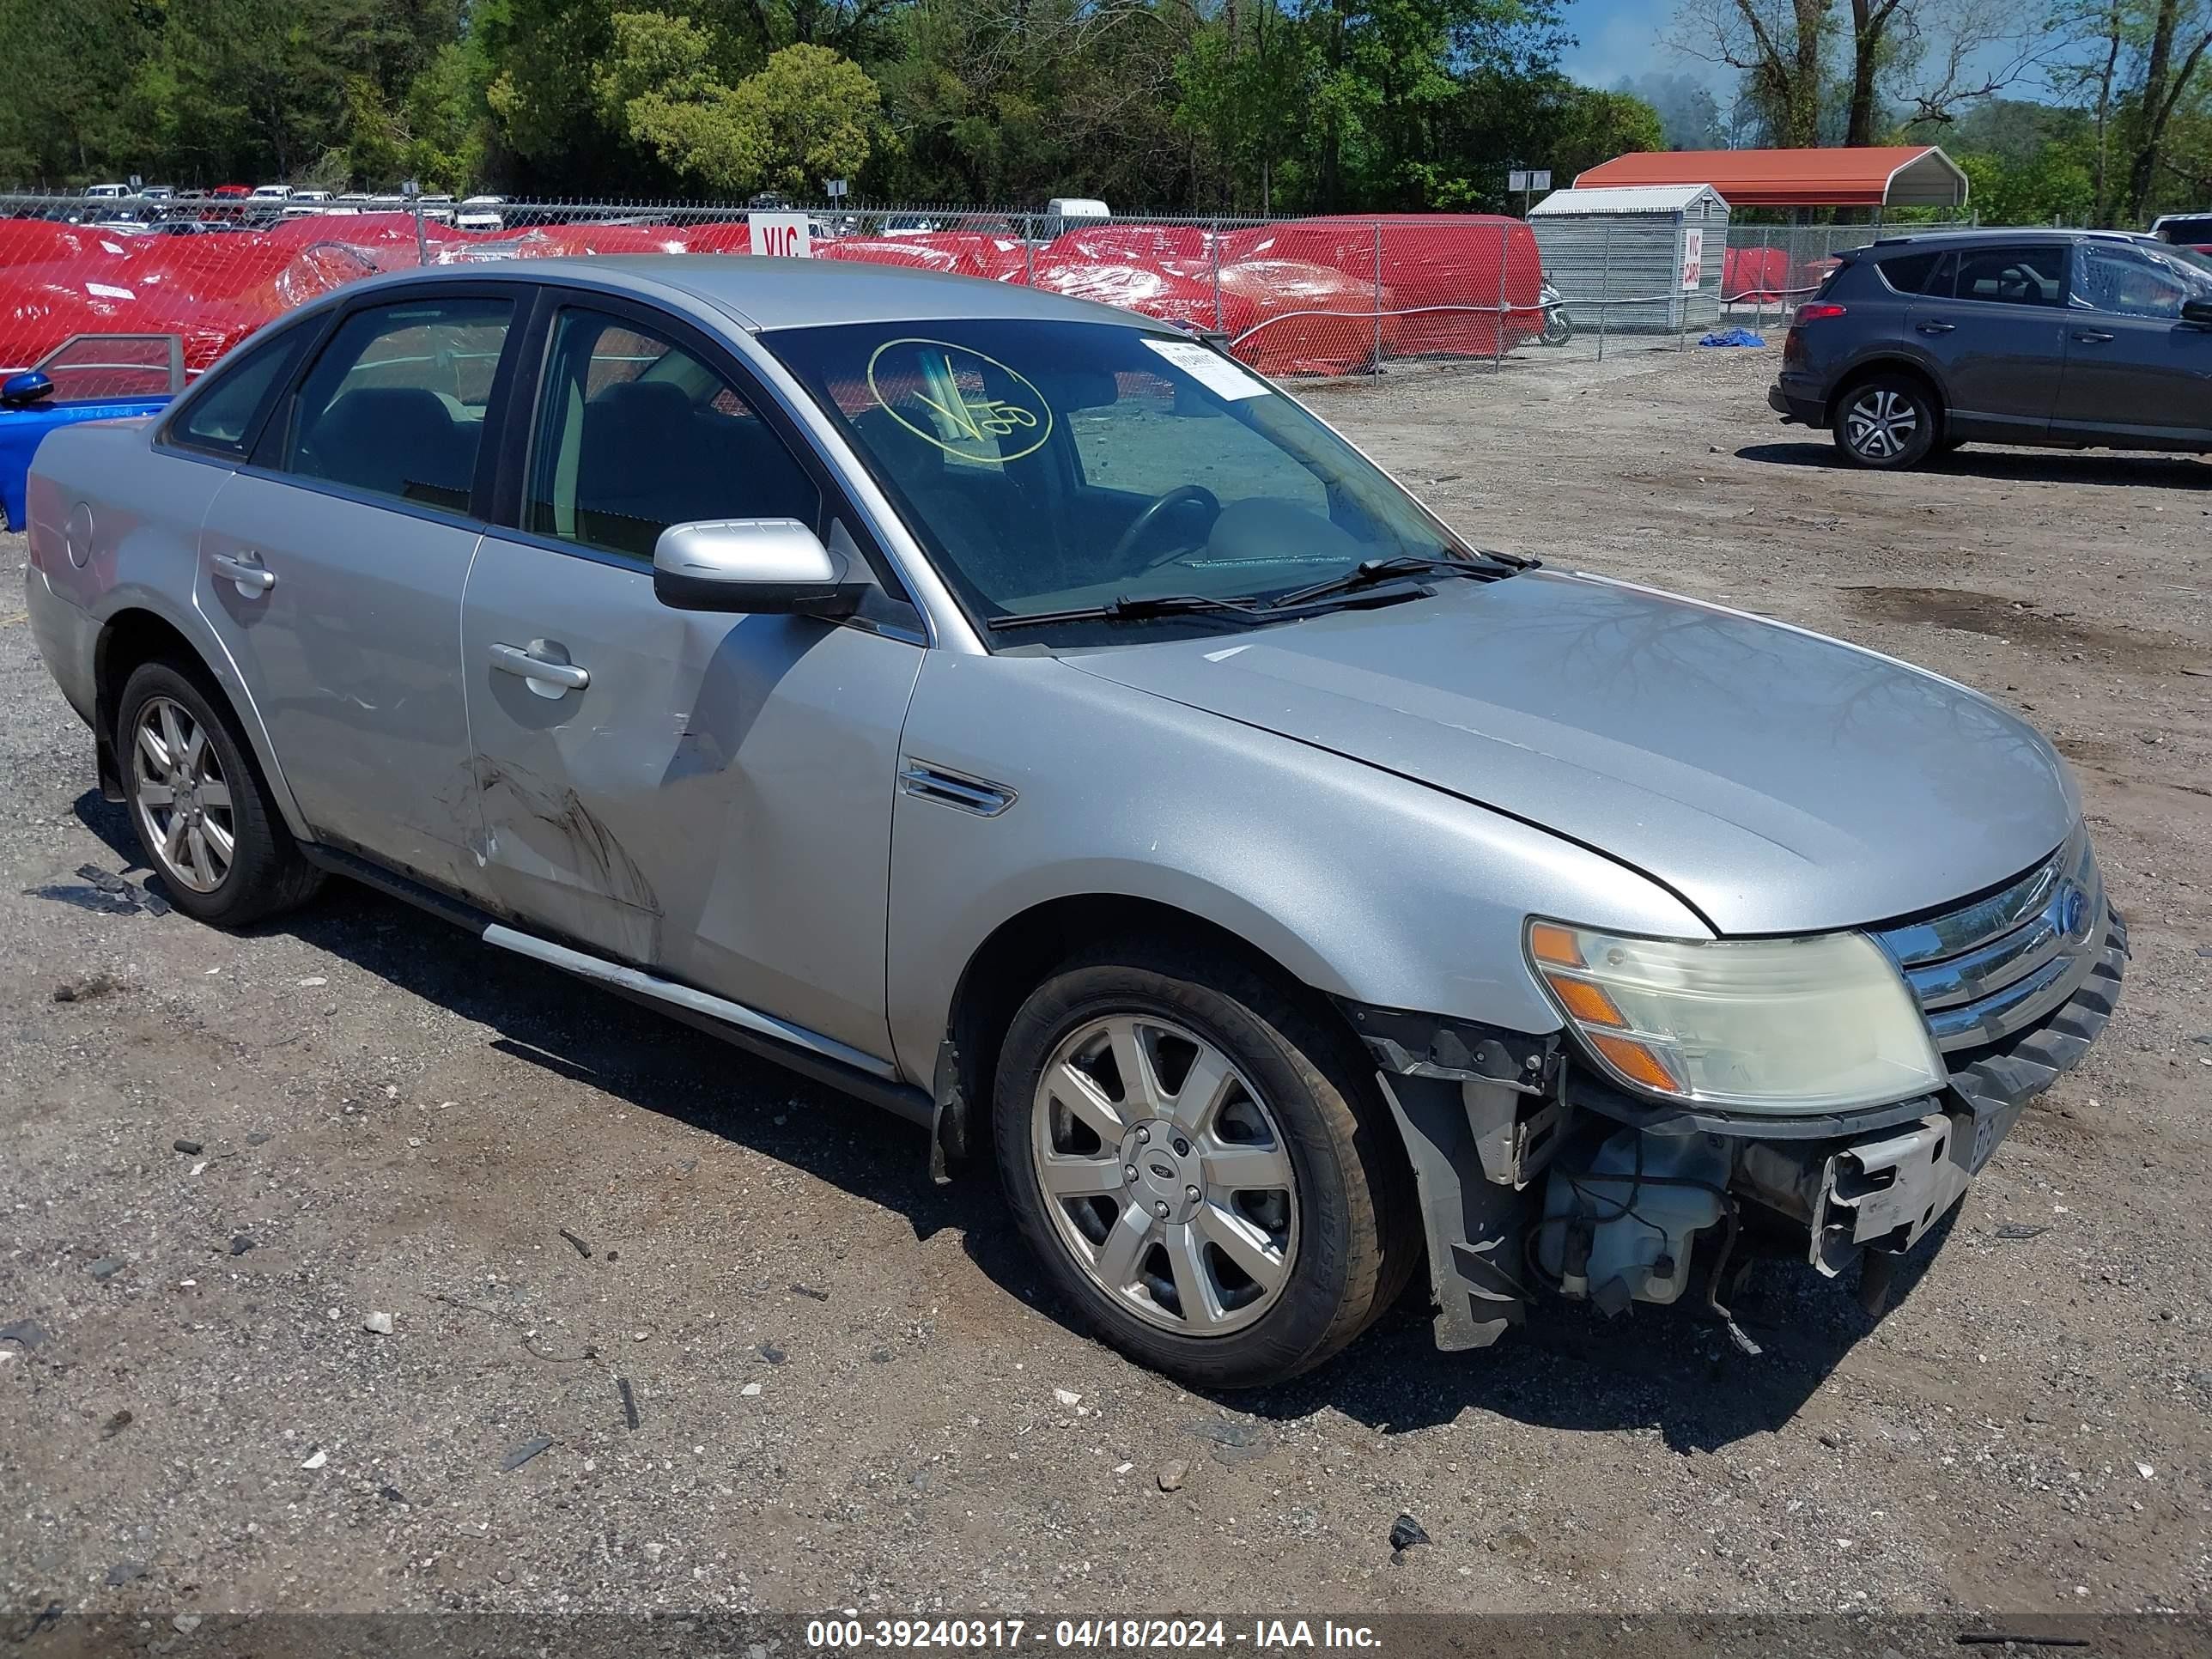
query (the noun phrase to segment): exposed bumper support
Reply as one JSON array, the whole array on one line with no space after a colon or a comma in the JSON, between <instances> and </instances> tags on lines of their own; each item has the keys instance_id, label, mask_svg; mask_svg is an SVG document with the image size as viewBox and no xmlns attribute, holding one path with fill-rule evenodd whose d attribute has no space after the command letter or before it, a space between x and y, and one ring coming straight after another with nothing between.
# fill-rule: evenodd
<instances>
[{"instance_id":1,"label":"exposed bumper support","mask_svg":"<svg viewBox=\"0 0 2212 1659\"><path fill-rule=\"evenodd\" d=\"M1709 1266L1721 1267L1741 1229L1802 1237L1807 1261L1831 1276L1871 1251L1870 1263L1911 1250L1955 1205L2032 1098L2078 1063L2111 1018L2128 951L2124 921L2108 910L2099 958L2070 1000L2032 1030L1957 1059L1945 1090L1867 1112L1806 1118L1759 1117L1698 1111L1627 1097L1571 1061L1557 1036L1532 1036L1390 1011L1346 1008L1373 1056L1419 1186L1440 1348L1487 1346L1523 1317L1533 1261L1535 1282L1616 1310L1633 1299L1672 1304L1689 1287L1692 1250L1710 1250ZM1705 1300L1721 1316L1716 1283Z\"/></svg>"}]
</instances>

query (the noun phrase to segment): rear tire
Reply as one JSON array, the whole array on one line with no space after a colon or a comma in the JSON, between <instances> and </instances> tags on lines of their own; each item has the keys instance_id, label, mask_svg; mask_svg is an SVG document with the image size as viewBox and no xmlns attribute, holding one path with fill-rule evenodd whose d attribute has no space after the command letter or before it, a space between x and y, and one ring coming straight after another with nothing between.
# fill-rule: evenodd
<instances>
[{"instance_id":1,"label":"rear tire","mask_svg":"<svg viewBox=\"0 0 2212 1659\"><path fill-rule=\"evenodd\" d=\"M1853 385L1838 401L1831 426L1838 448L1852 464L1875 470L1905 470L1922 463L1940 439L1941 413L1925 384L1909 375L1881 373Z\"/></svg>"},{"instance_id":2,"label":"rear tire","mask_svg":"<svg viewBox=\"0 0 2212 1659\"><path fill-rule=\"evenodd\" d=\"M1332 1358L1398 1297L1419 1255L1412 1182L1393 1122L1352 1042L1286 988L1228 956L1130 942L1072 958L1034 992L1013 1018L998 1065L993 1120L1000 1175L1011 1209L1062 1302L1088 1329L1136 1361L1202 1389L1273 1384ZM1124 1080L1125 1055L1139 1081Z\"/></svg>"},{"instance_id":3,"label":"rear tire","mask_svg":"<svg viewBox=\"0 0 2212 1659\"><path fill-rule=\"evenodd\" d=\"M130 816L149 867L160 874L174 908L213 926L238 928L298 907L319 888L322 873L306 860L276 808L226 700L196 664L155 660L142 664L130 674L119 700L115 743Z\"/></svg>"}]
</instances>

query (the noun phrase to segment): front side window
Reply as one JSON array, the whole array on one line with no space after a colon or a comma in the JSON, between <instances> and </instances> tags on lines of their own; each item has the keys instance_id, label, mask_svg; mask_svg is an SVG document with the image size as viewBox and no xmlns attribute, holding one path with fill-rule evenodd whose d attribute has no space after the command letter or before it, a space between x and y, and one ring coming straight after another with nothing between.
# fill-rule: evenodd
<instances>
[{"instance_id":1,"label":"front side window","mask_svg":"<svg viewBox=\"0 0 2212 1659\"><path fill-rule=\"evenodd\" d=\"M623 317L584 308L569 308L556 317L541 392L524 507L523 527L532 532L650 562L659 534L672 525L714 519L791 518L816 528L821 514L819 489L746 398L726 377L684 347Z\"/></svg>"},{"instance_id":2,"label":"front side window","mask_svg":"<svg viewBox=\"0 0 2212 1659\"><path fill-rule=\"evenodd\" d=\"M2062 243L2036 246L1961 250L1957 258L1954 296L1958 301L2057 307L2064 302L2066 248Z\"/></svg>"},{"instance_id":3,"label":"front side window","mask_svg":"<svg viewBox=\"0 0 2212 1659\"><path fill-rule=\"evenodd\" d=\"M2076 246L2073 297L2077 304L2115 314L2178 320L2185 301L2212 300L2212 273L2180 252L2141 246L2086 241Z\"/></svg>"},{"instance_id":4,"label":"front side window","mask_svg":"<svg viewBox=\"0 0 2212 1659\"><path fill-rule=\"evenodd\" d=\"M445 511L467 512L490 392L514 307L507 298L470 296L422 300L368 308L350 315L334 334L302 383L283 465L287 472Z\"/></svg>"},{"instance_id":5,"label":"front side window","mask_svg":"<svg viewBox=\"0 0 2212 1659\"><path fill-rule=\"evenodd\" d=\"M762 338L833 417L973 613L986 623L1130 599L1190 596L1260 603L1347 574L1370 559L1467 557L1446 529L1324 424L1234 362L1201 343L1121 325L1019 318L853 325L770 331Z\"/></svg>"}]
</instances>

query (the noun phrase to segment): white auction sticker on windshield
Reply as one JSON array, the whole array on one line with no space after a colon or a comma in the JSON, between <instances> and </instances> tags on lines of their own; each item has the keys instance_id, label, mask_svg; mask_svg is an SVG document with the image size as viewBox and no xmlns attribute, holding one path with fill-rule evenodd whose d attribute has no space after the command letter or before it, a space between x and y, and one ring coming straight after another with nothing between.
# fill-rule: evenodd
<instances>
[{"instance_id":1,"label":"white auction sticker on windshield","mask_svg":"<svg viewBox=\"0 0 2212 1659\"><path fill-rule=\"evenodd\" d=\"M1234 400L1268 395L1272 388L1231 360L1197 343L1146 337L1144 344L1219 396Z\"/></svg>"}]
</instances>

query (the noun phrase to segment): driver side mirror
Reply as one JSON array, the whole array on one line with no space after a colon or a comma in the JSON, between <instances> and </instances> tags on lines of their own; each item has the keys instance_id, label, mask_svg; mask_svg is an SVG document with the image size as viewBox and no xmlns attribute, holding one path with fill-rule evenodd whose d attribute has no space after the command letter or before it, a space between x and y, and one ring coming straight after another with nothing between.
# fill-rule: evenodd
<instances>
[{"instance_id":1,"label":"driver side mirror","mask_svg":"<svg viewBox=\"0 0 2212 1659\"><path fill-rule=\"evenodd\" d=\"M668 526L654 545L653 588L659 603L678 610L747 614L793 614L833 619L853 615L866 590L866 582L848 580L848 562L829 551L808 526L790 518L693 521Z\"/></svg>"},{"instance_id":2,"label":"driver side mirror","mask_svg":"<svg viewBox=\"0 0 2212 1659\"><path fill-rule=\"evenodd\" d=\"M2185 300L2181 306L2180 321L2198 327L2212 327L2212 301L2200 300Z\"/></svg>"},{"instance_id":3,"label":"driver side mirror","mask_svg":"<svg viewBox=\"0 0 2212 1659\"><path fill-rule=\"evenodd\" d=\"M37 370L28 370L9 377L0 383L0 404L9 408L27 407L51 395L54 389L53 383L48 375Z\"/></svg>"}]
</instances>

